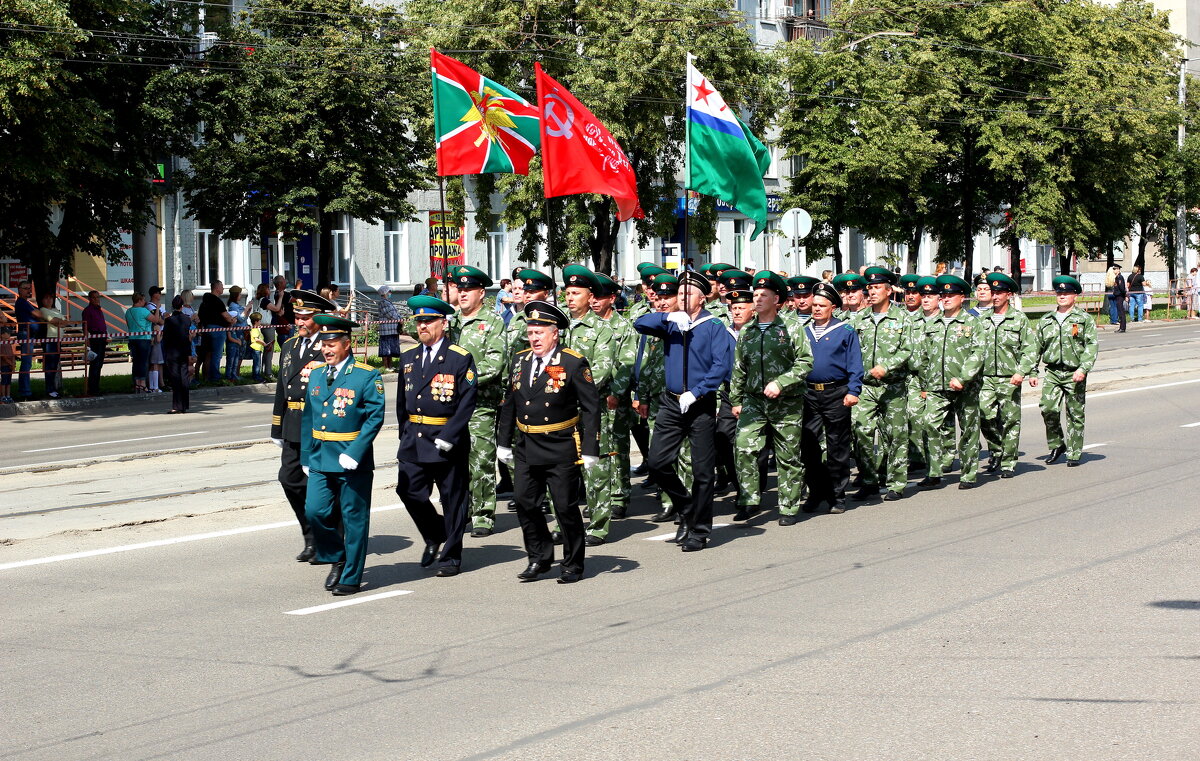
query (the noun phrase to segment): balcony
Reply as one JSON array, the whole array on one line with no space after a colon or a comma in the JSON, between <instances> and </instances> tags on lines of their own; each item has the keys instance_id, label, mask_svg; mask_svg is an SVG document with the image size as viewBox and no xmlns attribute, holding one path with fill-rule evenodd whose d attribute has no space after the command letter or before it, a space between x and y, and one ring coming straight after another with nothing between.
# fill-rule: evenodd
<instances>
[{"instance_id":1,"label":"balcony","mask_svg":"<svg viewBox=\"0 0 1200 761\"><path fill-rule=\"evenodd\" d=\"M815 43L820 43L832 35L832 31L824 20L825 14L821 8L808 8L806 11L804 6L788 6L788 10L792 10L795 15L785 14L784 20L787 28L787 40L794 41L805 39Z\"/></svg>"}]
</instances>

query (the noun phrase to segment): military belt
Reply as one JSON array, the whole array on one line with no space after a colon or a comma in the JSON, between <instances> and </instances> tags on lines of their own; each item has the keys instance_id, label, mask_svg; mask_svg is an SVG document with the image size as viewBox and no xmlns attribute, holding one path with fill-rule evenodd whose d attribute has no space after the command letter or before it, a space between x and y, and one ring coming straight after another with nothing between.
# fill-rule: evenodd
<instances>
[{"instance_id":1,"label":"military belt","mask_svg":"<svg viewBox=\"0 0 1200 761\"><path fill-rule=\"evenodd\" d=\"M841 386L848 385L848 379L843 380L818 383L808 382L807 387L813 390L820 391L829 390Z\"/></svg>"},{"instance_id":2,"label":"military belt","mask_svg":"<svg viewBox=\"0 0 1200 761\"><path fill-rule=\"evenodd\" d=\"M1045 366L1049 369L1057 371L1073 371L1078 368L1063 364L1048 364Z\"/></svg>"},{"instance_id":3,"label":"military belt","mask_svg":"<svg viewBox=\"0 0 1200 761\"><path fill-rule=\"evenodd\" d=\"M408 419L412 423L436 426L444 426L449 422L449 418L441 417L434 417L419 415L410 415Z\"/></svg>"},{"instance_id":4,"label":"military belt","mask_svg":"<svg viewBox=\"0 0 1200 761\"><path fill-rule=\"evenodd\" d=\"M360 431L348 432L333 432L313 430L312 433L313 438L322 441L354 441L359 435Z\"/></svg>"},{"instance_id":5,"label":"military belt","mask_svg":"<svg viewBox=\"0 0 1200 761\"><path fill-rule=\"evenodd\" d=\"M288 409L295 410L302 410L304 406L304 400L298 401L288 401L287 403Z\"/></svg>"},{"instance_id":6,"label":"military belt","mask_svg":"<svg viewBox=\"0 0 1200 761\"><path fill-rule=\"evenodd\" d=\"M556 423L541 425L527 425L517 421L516 425L520 431L527 434L533 434L552 433L568 429L576 425L580 419L578 415L566 421Z\"/></svg>"}]
</instances>

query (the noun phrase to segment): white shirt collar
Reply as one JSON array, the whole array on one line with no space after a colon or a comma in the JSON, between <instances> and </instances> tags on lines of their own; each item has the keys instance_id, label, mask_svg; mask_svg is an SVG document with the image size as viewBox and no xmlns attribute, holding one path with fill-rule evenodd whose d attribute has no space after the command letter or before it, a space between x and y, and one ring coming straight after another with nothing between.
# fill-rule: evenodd
<instances>
[{"instance_id":1,"label":"white shirt collar","mask_svg":"<svg viewBox=\"0 0 1200 761\"><path fill-rule=\"evenodd\" d=\"M429 353L432 358L436 358L440 352L441 348L445 341L444 337L428 347L430 349ZM422 345L421 353L423 357L426 353L426 346Z\"/></svg>"}]
</instances>

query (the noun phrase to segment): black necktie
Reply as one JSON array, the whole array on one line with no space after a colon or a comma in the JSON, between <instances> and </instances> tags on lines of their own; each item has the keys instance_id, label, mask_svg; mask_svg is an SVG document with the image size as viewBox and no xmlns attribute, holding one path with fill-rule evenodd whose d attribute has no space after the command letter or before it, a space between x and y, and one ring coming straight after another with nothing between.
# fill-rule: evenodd
<instances>
[{"instance_id":1,"label":"black necktie","mask_svg":"<svg viewBox=\"0 0 1200 761\"><path fill-rule=\"evenodd\" d=\"M423 364L423 368L428 368L432 358L432 346L426 346L424 355Z\"/></svg>"},{"instance_id":2,"label":"black necktie","mask_svg":"<svg viewBox=\"0 0 1200 761\"><path fill-rule=\"evenodd\" d=\"M336 366L331 368L328 378L328 383L332 386L336 379L338 373L338 369Z\"/></svg>"},{"instance_id":3,"label":"black necktie","mask_svg":"<svg viewBox=\"0 0 1200 761\"><path fill-rule=\"evenodd\" d=\"M535 361L534 368L533 372L531 376L531 388L535 385L537 378L540 374L542 366L542 358L538 357L535 357Z\"/></svg>"}]
</instances>

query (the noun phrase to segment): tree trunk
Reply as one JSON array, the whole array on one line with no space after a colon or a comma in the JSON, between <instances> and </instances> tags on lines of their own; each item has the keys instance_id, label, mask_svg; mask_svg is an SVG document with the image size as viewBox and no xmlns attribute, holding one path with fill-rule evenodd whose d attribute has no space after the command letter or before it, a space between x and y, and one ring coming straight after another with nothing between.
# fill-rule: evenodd
<instances>
[{"instance_id":1,"label":"tree trunk","mask_svg":"<svg viewBox=\"0 0 1200 761\"><path fill-rule=\"evenodd\" d=\"M836 220L831 223L833 246L833 269L835 274L839 274L843 272L843 254L840 243L841 238L842 226L840 220Z\"/></svg>"},{"instance_id":2,"label":"tree trunk","mask_svg":"<svg viewBox=\"0 0 1200 761\"><path fill-rule=\"evenodd\" d=\"M1112 268L1115 264L1115 241L1107 241L1106 262L1106 269Z\"/></svg>"},{"instance_id":3,"label":"tree trunk","mask_svg":"<svg viewBox=\"0 0 1200 761\"><path fill-rule=\"evenodd\" d=\"M909 273L916 273L918 268L920 244L923 237L924 228L922 223L919 219L912 226L910 230L910 237L907 243L907 252L906 271Z\"/></svg>"},{"instance_id":4,"label":"tree trunk","mask_svg":"<svg viewBox=\"0 0 1200 761\"><path fill-rule=\"evenodd\" d=\"M1150 235L1149 228L1152 226L1145 215L1139 221L1139 236L1137 252L1134 265L1139 267L1144 274L1145 271L1145 256L1148 238Z\"/></svg>"},{"instance_id":5,"label":"tree trunk","mask_svg":"<svg viewBox=\"0 0 1200 761\"><path fill-rule=\"evenodd\" d=\"M1019 238L1014 231L1008 235L1009 261L1009 265L1010 275L1017 283L1020 287L1022 274L1021 269L1021 254L1019 244Z\"/></svg>"},{"instance_id":6,"label":"tree trunk","mask_svg":"<svg viewBox=\"0 0 1200 761\"><path fill-rule=\"evenodd\" d=\"M962 204L961 231L963 238L963 276L969 283L972 279L974 244L973 232L974 194L973 176L971 171L973 160L972 148L973 144L973 136L968 132L963 151L963 179L961 200Z\"/></svg>"},{"instance_id":7,"label":"tree trunk","mask_svg":"<svg viewBox=\"0 0 1200 761\"><path fill-rule=\"evenodd\" d=\"M1070 275L1070 262L1071 258L1070 247L1066 245L1063 245L1058 248L1059 254L1059 275Z\"/></svg>"}]
</instances>

